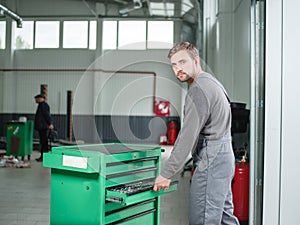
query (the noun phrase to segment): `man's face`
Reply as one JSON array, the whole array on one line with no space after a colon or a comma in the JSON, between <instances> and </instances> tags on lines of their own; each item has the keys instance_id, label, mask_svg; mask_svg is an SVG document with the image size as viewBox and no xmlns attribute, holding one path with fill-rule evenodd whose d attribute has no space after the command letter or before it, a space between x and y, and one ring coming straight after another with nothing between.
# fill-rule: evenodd
<instances>
[{"instance_id":1,"label":"man's face","mask_svg":"<svg viewBox=\"0 0 300 225\"><path fill-rule=\"evenodd\" d=\"M42 98L35 98L35 102L38 103L42 102L44 99Z\"/></svg>"},{"instance_id":2,"label":"man's face","mask_svg":"<svg viewBox=\"0 0 300 225\"><path fill-rule=\"evenodd\" d=\"M182 82L188 82L189 80L194 78L196 74L195 75L196 64L196 60L191 58L187 51L183 50L181 50L174 54L170 59L172 67L173 70L178 80Z\"/></svg>"}]
</instances>

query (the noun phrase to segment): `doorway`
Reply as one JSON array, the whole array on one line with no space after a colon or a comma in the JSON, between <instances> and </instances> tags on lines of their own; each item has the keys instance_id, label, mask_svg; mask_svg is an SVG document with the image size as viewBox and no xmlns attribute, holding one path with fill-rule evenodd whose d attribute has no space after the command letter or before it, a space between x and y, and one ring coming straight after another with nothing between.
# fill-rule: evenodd
<instances>
[{"instance_id":1,"label":"doorway","mask_svg":"<svg viewBox=\"0 0 300 225\"><path fill-rule=\"evenodd\" d=\"M203 58L205 70L215 75L226 88L230 96L232 102L241 103L246 105L246 109L250 111L249 121L246 131L234 134L233 139L236 149L244 148L247 152L250 169L249 202L249 219L242 224L257 225L262 225L263 189L264 147L264 124L265 102L265 61L264 57L265 51L265 1L260 1L254 0L248 1L244 0L236 1L219 0L211 1L207 0L203 2Z\"/></svg>"}]
</instances>

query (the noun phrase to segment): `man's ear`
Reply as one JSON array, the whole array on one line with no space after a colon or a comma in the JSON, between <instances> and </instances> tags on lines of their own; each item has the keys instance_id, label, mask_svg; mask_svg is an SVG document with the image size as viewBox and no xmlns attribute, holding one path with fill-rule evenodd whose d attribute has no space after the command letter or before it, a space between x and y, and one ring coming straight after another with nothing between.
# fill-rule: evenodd
<instances>
[{"instance_id":1,"label":"man's ear","mask_svg":"<svg viewBox=\"0 0 300 225\"><path fill-rule=\"evenodd\" d=\"M194 58L195 64L200 66L200 57L199 56L195 56Z\"/></svg>"}]
</instances>

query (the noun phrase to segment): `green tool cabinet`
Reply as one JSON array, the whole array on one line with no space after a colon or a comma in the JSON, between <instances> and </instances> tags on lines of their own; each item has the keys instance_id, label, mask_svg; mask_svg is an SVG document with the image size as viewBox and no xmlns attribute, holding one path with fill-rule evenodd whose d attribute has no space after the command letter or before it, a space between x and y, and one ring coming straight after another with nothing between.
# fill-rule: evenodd
<instances>
[{"instance_id":1,"label":"green tool cabinet","mask_svg":"<svg viewBox=\"0 0 300 225\"><path fill-rule=\"evenodd\" d=\"M7 155L22 156L22 160L27 155L29 160L32 153L33 145L33 121L22 122L18 121L9 121L6 126L6 130L7 150Z\"/></svg>"},{"instance_id":2,"label":"green tool cabinet","mask_svg":"<svg viewBox=\"0 0 300 225\"><path fill-rule=\"evenodd\" d=\"M161 147L157 146L149 146L133 145L117 143L105 144L74 146L58 147L52 148L52 152L44 153L43 166L51 168L51 186L50 209L50 225L114 225L118 224L127 225L160 225L160 195L172 192L177 190L177 183L172 183L168 191L162 190L155 192L152 190L155 177L159 174L161 162Z\"/></svg>"}]
</instances>

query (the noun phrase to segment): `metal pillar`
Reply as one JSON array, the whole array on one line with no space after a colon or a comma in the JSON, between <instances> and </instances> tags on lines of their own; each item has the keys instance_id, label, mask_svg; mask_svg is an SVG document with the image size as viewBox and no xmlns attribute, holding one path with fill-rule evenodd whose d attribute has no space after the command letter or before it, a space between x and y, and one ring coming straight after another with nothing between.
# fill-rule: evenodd
<instances>
[{"instance_id":1,"label":"metal pillar","mask_svg":"<svg viewBox=\"0 0 300 225\"><path fill-rule=\"evenodd\" d=\"M249 225L262 225L262 206L263 174L264 140L264 126L265 94L265 81L264 38L265 33L264 22L264 18L265 2L263 1L252 0L251 3L251 85L250 130L250 174L249 213Z\"/></svg>"}]
</instances>

